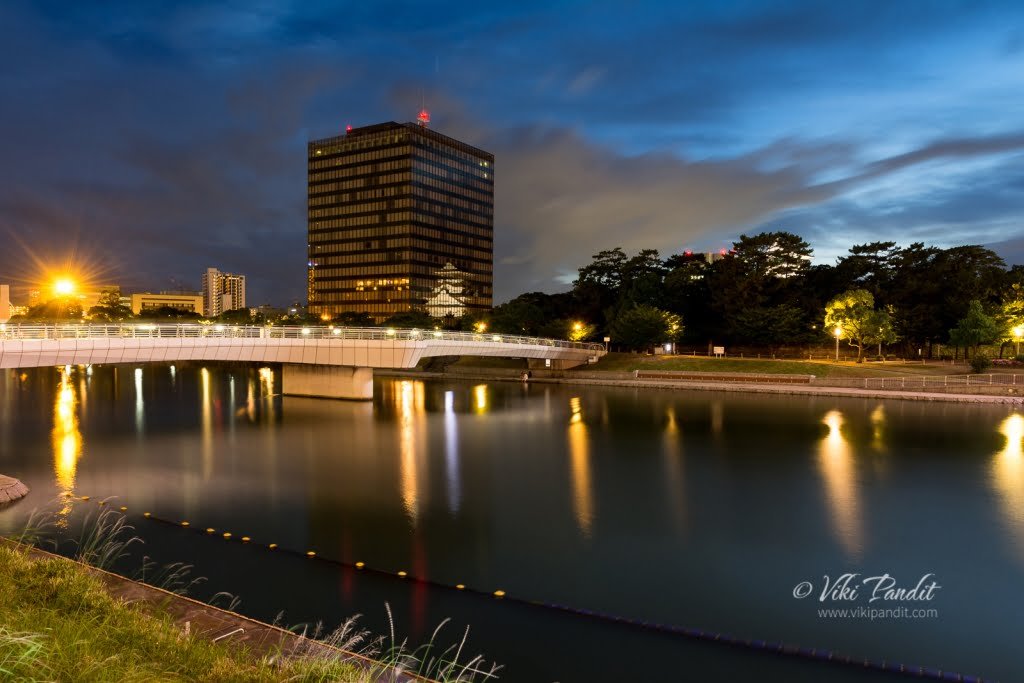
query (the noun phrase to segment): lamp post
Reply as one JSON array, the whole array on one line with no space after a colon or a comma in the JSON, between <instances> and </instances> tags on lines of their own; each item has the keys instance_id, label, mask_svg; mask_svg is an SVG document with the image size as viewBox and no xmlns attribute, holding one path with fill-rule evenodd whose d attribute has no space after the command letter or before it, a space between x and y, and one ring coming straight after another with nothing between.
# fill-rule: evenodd
<instances>
[{"instance_id":1,"label":"lamp post","mask_svg":"<svg viewBox=\"0 0 1024 683\"><path fill-rule=\"evenodd\" d=\"M606 354L608 352L609 344L611 340L610 336L605 336L603 340L604 340L605 350Z\"/></svg>"},{"instance_id":2,"label":"lamp post","mask_svg":"<svg viewBox=\"0 0 1024 683\"><path fill-rule=\"evenodd\" d=\"M1024 338L1024 325L1019 325L1014 327L1012 331L1016 342L1016 349L1015 356L1020 356L1020 343L1023 336Z\"/></svg>"},{"instance_id":3,"label":"lamp post","mask_svg":"<svg viewBox=\"0 0 1024 683\"><path fill-rule=\"evenodd\" d=\"M839 341L842 334L842 329L840 326L836 326L834 330L834 334L836 339L835 352L835 360L838 364L839 360Z\"/></svg>"}]
</instances>

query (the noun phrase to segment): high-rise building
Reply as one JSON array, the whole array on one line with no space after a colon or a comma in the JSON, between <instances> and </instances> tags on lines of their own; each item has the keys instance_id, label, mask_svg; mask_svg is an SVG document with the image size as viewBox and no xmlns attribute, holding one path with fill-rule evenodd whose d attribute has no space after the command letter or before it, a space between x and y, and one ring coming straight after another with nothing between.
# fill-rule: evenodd
<instances>
[{"instance_id":1,"label":"high-rise building","mask_svg":"<svg viewBox=\"0 0 1024 683\"><path fill-rule=\"evenodd\" d=\"M310 313L328 317L347 312L370 314L378 322L398 312L428 311L427 303L438 291L439 281L455 270L459 272L460 286L443 288L455 300L442 310L482 311L491 308L493 293L493 229L494 155L426 128L429 117L422 111L419 124L390 122L348 130L345 135L312 141L308 146L308 301Z\"/></svg>"},{"instance_id":2,"label":"high-rise building","mask_svg":"<svg viewBox=\"0 0 1024 683\"><path fill-rule=\"evenodd\" d=\"M202 286L203 306L206 317L215 317L224 312L246 307L245 286L245 276L222 272L215 268L207 268L202 277Z\"/></svg>"}]
</instances>

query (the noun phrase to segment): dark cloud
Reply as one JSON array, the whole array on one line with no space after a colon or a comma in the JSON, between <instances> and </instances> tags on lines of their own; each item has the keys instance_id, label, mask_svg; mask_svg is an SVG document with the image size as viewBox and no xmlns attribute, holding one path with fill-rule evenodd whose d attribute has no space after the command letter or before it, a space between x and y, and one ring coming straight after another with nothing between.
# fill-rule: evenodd
<instances>
[{"instance_id":1,"label":"dark cloud","mask_svg":"<svg viewBox=\"0 0 1024 683\"><path fill-rule=\"evenodd\" d=\"M1010 3L682 3L640 7L608 3L293 3L271 1L256 3L7 4L0 8L1 126L7 132L0 175L0 231L12 236L0 253L0 280L31 281L39 266L25 254L60 263L71 253L129 287L169 287L172 279L198 288L200 271L210 264L248 274L253 300L281 303L304 296L305 230L305 142L355 125L411 118L425 98L439 129L497 154L496 265L498 299L529 289L554 289L595 251L609 247L716 248L758 227L799 230L824 253L850 243L897 235L927 240L1019 244L1022 180L1016 168L1024 141L1018 122L1021 6Z\"/></svg>"}]
</instances>

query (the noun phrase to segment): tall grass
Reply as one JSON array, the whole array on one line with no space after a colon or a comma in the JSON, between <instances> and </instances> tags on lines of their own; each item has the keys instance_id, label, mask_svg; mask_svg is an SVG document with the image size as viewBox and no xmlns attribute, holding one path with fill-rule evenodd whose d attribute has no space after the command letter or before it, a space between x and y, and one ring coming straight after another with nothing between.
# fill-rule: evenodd
<instances>
[{"instance_id":1,"label":"tall grass","mask_svg":"<svg viewBox=\"0 0 1024 683\"><path fill-rule=\"evenodd\" d=\"M30 560L16 549L0 546L0 623L25 628L24 632L0 629L0 679L38 680L253 680L338 681L344 683L399 683L410 674L446 683L474 683L496 679L500 667L485 662L482 656L466 656L468 627L458 642L443 648L439 639L449 620L441 621L426 644L414 648L397 638L391 606L385 604L389 628L387 636L376 636L358 626L359 614L325 635L321 624L301 627L300 642L267 658L254 657L239 645L209 643L173 624L170 619L149 616L110 597L100 582L74 565L53 560ZM80 521L77 537L65 542L75 560L106 570L122 568L130 559L133 547L144 543L124 514L107 506L95 513L89 510ZM206 579L193 576L193 565L179 562L159 566L148 556L143 556L141 567L131 575L134 579L184 596ZM60 535L69 520L52 512L32 511L18 540L22 545L49 546L61 551ZM29 607L22 616L30 613L34 596L46 617L25 620L6 618L19 602ZM128 666L115 648L104 658L107 636L122 646L128 642L139 649ZM219 604L234 612L242 601L231 593L219 592L208 601L213 605ZM178 678L181 672L200 670L205 666L218 675ZM182 646L182 652L173 656L163 650L169 639ZM29 569L38 567L42 582Z\"/></svg>"},{"instance_id":2,"label":"tall grass","mask_svg":"<svg viewBox=\"0 0 1024 683\"><path fill-rule=\"evenodd\" d=\"M32 633L12 632L0 626L0 678L13 680L19 672L34 670L43 674L47 668L43 660L44 648L42 636Z\"/></svg>"},{"instance_id":3,"label":"tall grass","mask_svg":"<svg viewBox=\"0 0 1024 683\"><path fill-rule=\"evenodd\" d=\"M130 556L130 548L136 544L142 544L142 539L132 534L134 526L128 523L126 515L104 506L94 517L93 511L87 512L82 522L80 534L77 540L72 541L76 547L75 558L84 563L105 570L110 570L119 562Z\"/></svg>"}]
</instances>

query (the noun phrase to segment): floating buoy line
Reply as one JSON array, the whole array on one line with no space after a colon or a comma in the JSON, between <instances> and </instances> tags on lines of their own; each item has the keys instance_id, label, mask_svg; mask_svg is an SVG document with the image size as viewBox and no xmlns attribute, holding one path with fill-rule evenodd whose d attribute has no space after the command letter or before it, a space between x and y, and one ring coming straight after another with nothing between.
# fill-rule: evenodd
<instances>
[{"instance_id":1,"label":"floating buoy line","mask_svg":"<svg viewBox=\"0 0 1024 683\"><path fill-rule=\"evenodd\" d=\"M175 527L192 531L203 536L218 537L226 541L263 548L267 551L330 564L403 581L418 583L445 590L460 592L564 613L595 620L680 636L693 640L708 641L741 648L791 657L831 663L925 679L963 683L994 683L989 679L929 667L865 658L857 658L820 648L808 648L776 641L737 638L724 633L683 627L678 625L648 621L556 603L533 600L509 595L502 589L488 590L471 587L461 583L451 584L411 575L405 570L390 570L372 567L361 561L350 562L319 556L314 549L302 550L282 548L276 543L254 543L250 536L236 537L233 533L193 524L188 520L171 520L146 511L141 514L144 519ZM78 500L85 502L91 500L91 496L77 496ZM116 510L127 515L128 507L121 506ZM98 505L105 506L110 499L97 500ZM73 499L73 493L64 495Z\"/></svg>"}]
</instances>

